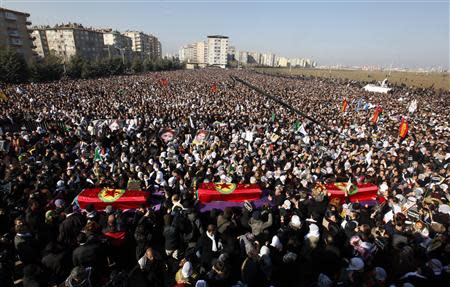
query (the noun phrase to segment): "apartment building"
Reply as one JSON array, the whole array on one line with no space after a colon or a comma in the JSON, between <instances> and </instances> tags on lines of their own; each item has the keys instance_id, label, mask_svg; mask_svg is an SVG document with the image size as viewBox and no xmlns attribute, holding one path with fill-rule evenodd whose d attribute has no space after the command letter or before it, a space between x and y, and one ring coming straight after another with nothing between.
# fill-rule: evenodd
<instances>
[{"instance_id":1,"label":"apartment building","mask_svg":"<svg viewBox=\"0 0 450 287\"><path fill-rule=\"evenodd\" d=\"M28 27L32 23L27 20L30 14L2 8L0 8L0 48L10 49L20 54L24 57L27 62L31 62L34 58L33 45L32 38L29 32Z\"/></svg>"}]
</instances>

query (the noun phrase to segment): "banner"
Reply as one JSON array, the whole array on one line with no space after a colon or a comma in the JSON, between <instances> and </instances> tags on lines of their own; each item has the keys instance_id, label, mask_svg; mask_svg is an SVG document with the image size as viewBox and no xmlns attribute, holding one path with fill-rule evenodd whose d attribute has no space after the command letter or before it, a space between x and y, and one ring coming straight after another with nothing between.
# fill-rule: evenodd
<instances>
[{"instance_id":1,"label":"banner","mask_svg":"<svg viewBox=\"0 0 450 287\"><path fill-rule=\"evenodd\" d=\"M205 130L198 130L195 136L193 142L192 140L192 144L196 145L200 145L204 143L207 139L209 134L209 132Z\"/></svg>"},{"instance_id":2,"label":"banner","mask_svg":"<svg viewBox=\"0 0 450 287\"><path fill-rule=\"evenodd\" d=\"M201 203L206 203L214 201L241 202L248 200L257 200L261 198L262 192L261 188L256 184L246 184L224 183L202 183L198 189L198 198Z\"/></svg>"},{"instance_id":3,"label":"banner","mask_svg":"<svg viewBox=\"0 0 450 287\"><path fill-rule=\"evenodd\" d=\"M408 124L404 117L402 117L399 130L399 137L402 139L404 139L408 133L408 128L409 130Z\"/></svg>"},{"instance_id":4,"label":"banner","mask_svg":"<svg viewBox=\"0 0 450 287\"><path fill-rule=\"evenodd\" d=\"M174 139L176 135L176 131L174 129L168 128L164 128L160 130L159 135L160 139L166 144Z\"/></svg>"},{"instance_id":5,"label":"banner","mask_svg":"<svg viewBox=\"0 0 450 287\"><path fill-rule=\"evenodd\" d=\"M373 201L377 200L378 185L373 184L369 183L359 184L350 184L347 182L337 182L326 184L320 183L316 184L313 193L321 192L325 194L330 194L330 202L336 201L340 204L345 203L345 192L347 192L350 202L362 202Z\"/></svg>"},{"instance_id":6,"label":"banner","mask_svg":"<svg viewBox=\"0 0 450 287\"><path fill-rule=\"evenodd\" d=\"M344 114L345 113L348 106L348 103L346 98L344 98L343 101L341 110Z\"/></svg>"},{"instance_id":7,"label":"banner","mask_svg":"<svg viewBox=\"0 0 450 287\"><path fill-rule=\"evenodd\" d=\"M75 201L81 209L85 209L88 204L93 204L96 210L103 210L109 205L113 206L116 209L134 209L138 208L142 204L146 204L150 193L138 190L131 190L108 188L94 188L92 189L85 189L81 192L78 195L75 199Z\"/></svg>"},{"instance_id":8,"label":"banner","mask_svg":"<svg viewBox=\"0 0 450 287\"><path fill-rule=\"evenodd\" d=\"M377 107L375 110L371 120L372 123L375 124L378 122L379 116L381 114L382 110L382 108L378 106Z\"/></svg>"}]
</instances>

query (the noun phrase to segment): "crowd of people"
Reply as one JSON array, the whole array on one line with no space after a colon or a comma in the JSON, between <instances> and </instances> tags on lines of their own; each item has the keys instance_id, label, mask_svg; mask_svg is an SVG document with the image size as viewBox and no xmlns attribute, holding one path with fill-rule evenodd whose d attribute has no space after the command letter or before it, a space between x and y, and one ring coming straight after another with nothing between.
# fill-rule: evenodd
<instances>
[{"instance_id":1,"label":"crowd of people","mask_svg":"<svg viewBox=\"0 0 450 287\"><path fill-rule=\"evenodd\" d=\"M328 79L272 77L247 71L206 69L197 71L177 71L86 80L75 80L1 87L8 99L0 102L0 245L0 286L13 286L16 279L23 278L23 286L65 286L69 287L114 286L396 286L448 286L450 281L449 200L450 169L449 162L449 93L397 86L391 94L375 94L362 91L359 83ZM84 188L107 187L126 189L129 182L137 183L149 194L161 193L165 196L159 209L144 204L135 210L120 210L110 206L101 211L89 206L82 210L72 201ZM252 202L244 202L241 206L200 212L195 190L202 182L257 183L268 196L269 203L258 209ZM316 183L348 182L373 183L379 187L378 201L369 203L332 201L326 191L316 191ZM318 121L320 125L301 117L233 79L232 74L266 91ZM104 235L108 232L123 232L127 235L120 245ZM409 123L409 130L404 139L398 136L401 117ZM372 121L376 106L382 109L379 119ZM64 122L63 126L39 125L51 121ZM36 122L36 130L22 124L29 121ZM203 141L192 143L200 130ZM344 112L341 106L344 98L349 104ZM417 101L417 108L409 109L413 100ZM171 136L161 136L165 130L171 130Z\"/></svg>"}]
</instances>

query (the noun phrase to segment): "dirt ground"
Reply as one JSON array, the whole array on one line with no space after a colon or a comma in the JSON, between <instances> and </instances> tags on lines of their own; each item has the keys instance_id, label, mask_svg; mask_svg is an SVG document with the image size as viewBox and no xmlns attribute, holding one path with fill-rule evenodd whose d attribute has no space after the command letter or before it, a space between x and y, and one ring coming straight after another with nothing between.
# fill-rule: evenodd
<instances>
[{"instance_id":1,"label":"dirt ground","mask_svg":"<svg viewBox=\"0 0 450 287\"><path fill-rule=\"evenodd\" d=\"M389 71L374 71L352 70L338 70L314 69L292 68L293 69L285 68L256 68L255 70L261 72L288 75L296 75L311 76L327 78L339 78L346 79L369 82L376 81L381 81L387 77L388 77L388 81L397 84L404 84L410 87L420 87L425 88L432 87L437 90L441 89L450 90L450 73L442 73L432 72L428 73L410 72L404 72L392 71L389 77Z\"/></svg>"}]
</instances>

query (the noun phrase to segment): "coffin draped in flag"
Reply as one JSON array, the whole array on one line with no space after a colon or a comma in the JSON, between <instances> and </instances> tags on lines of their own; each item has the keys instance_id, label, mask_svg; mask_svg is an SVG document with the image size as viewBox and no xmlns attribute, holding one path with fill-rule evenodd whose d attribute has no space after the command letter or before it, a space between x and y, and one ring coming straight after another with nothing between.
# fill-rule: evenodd
<instances>
[{"instance_id":1,"label":"coffin draped in flag","mask_svg":"<svg viewBox=\"0 0 450 287\"><path fill-rule=\"evenodd\" d=\"M374 184L369 183L357 184L350 184L350 187L348 187L349 183L345 182L338 182L334 183L324 184L320 183L316 185L316 189L322 190L326 194L330 194L330 201L337 200L341 203L345 203L345 193L347 190L348 197L351 202L365 202L376 201L377 199L378 186Z\"/></svg>"},{"instance_id":2,"label":"coffin draped in flag","mask_svg":"<svg viewBox=\"0 0 450 287\"><path fill-rule=\"evenodd\" d=\"M116 209L134 209L138 208L142 204L146 204L150 193L138 190L131 190L108 188L95 188L93 189L85 189L77 196L75 200L78 205L81 209L85 209L88 204L93 204L96 210L103 210L109 205L113 206Z\"/></svg>"},{"instance_id":3,"label":"coffin draped in flag","mask_svg":"<svg viewBox=\"0 0 450 287\"><path fill-rule=\"evenodd\" d=\"M262 191L257 184L246 184L224 183L202 183L198 189L198 198L201 203L208 203L214 201L241 202L248 200L248 201L261 199Z\"/></svg>"}]
</instances>

